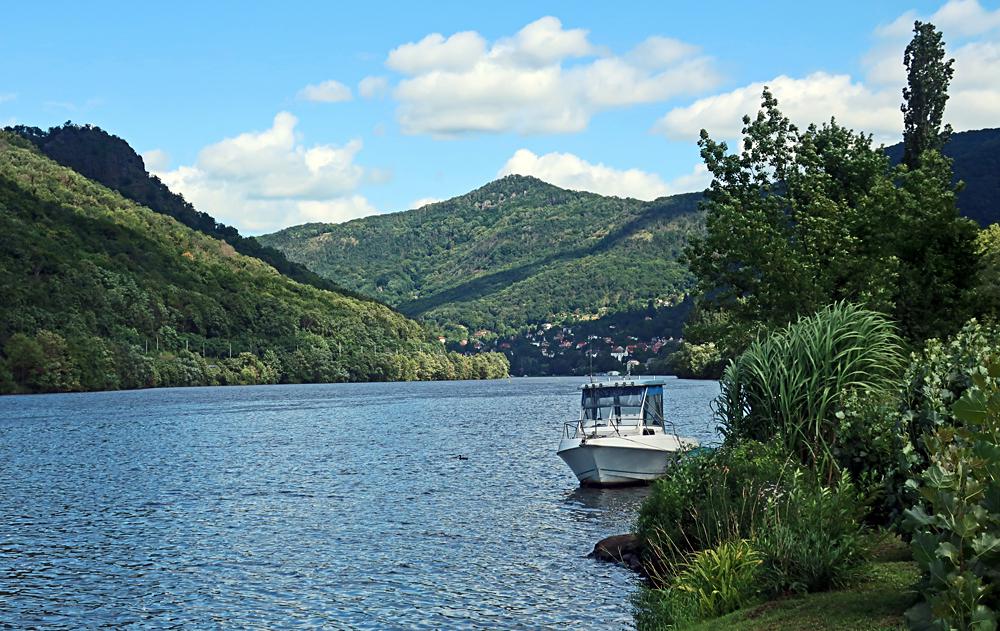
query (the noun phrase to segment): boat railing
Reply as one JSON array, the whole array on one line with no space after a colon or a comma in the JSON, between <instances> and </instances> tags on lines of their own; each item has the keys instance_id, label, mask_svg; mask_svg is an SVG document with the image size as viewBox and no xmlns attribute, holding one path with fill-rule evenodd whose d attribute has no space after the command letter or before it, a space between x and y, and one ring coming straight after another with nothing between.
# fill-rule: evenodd
<instances>
[{"instance_id":1,"label":"boat railing","mask_svg":"<svg viewBox=\"0 0 1000 631\"><path fill-rule=\"evenodd\" d=\"M641 424L641 420L635 419L636 423L623 423L621 418L613 418L603 420L603 424L599 425L594 419L580 419L564 423L564 438L576 438L581 436L587 438L593 438L598 436L612 433L621 435L621 429L633 429L637 427Z\"/></svg>"},{"instance_id":2,"label":"boat railing","mask_svg":"<svg viewBox=\"0 0 1000 631\"><path fill-rule=\"evenodd\" d=\"M608 434L613 433L620 435L619 425L626 429L632 429L642 425L642 421L638 420L636 424L621 423L621 419L610 418L605 421L606 425L597 425L593 419L579 419L564 423L563 437L571 439L578 437L593 438L601 434L598 430L608 428ZM672 420L658 419L663 433L673 435L680 443L680 438L675 424Z\"/></svg>"},{"instance_id":3,"label":"boat railing","mask_svg":"<svg viewBox=\"0 0 1000 631\"><path fill-rule=\"evenodd\" d=\"M592 438L599 435L598 429L609 429L614 431L614 433L619 433L617 426L612 420L608 420L605 425L599 425L590 419L581 419L564 423L564 438L579 438L577 437Z\"/></svg>"}]
</instances>

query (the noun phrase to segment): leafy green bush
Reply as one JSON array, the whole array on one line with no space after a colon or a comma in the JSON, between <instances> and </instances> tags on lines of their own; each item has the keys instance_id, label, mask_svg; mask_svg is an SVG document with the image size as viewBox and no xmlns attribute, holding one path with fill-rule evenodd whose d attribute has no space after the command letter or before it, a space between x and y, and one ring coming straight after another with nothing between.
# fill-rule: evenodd
<instances>
[{"instance_id":1,"label":"leafy green bush","mask_svg":"<svg viewBox=\"0 0 1000 631\"><path fill-rule=\"evenodd\" d=\"M726 541L749 538L762 515L764 506L777 487L786 465L775 446L751 441L739 444L726 445L715 451L701 450L681 455L679 462L664 477L653 484L652 492L640 508L636 531L644 544L652 573L662 574L666 584L689 552L711 548Z\"/></svg>"},{"instance_id":2,"label":"leafy green bush","mask_svg":"<svg viewBox=\"0 0 1000 631\"><path fill-rule=\"evenodd\" d=\"M996 629L1000 600L1000 448L1000 361L994 358L968 373L973 382L950 408L956 425L941 425L925 439L930 463L919 479L921 502L905 511L905 523L913 532L912 546L915 559L926 574L921 591L924 600L906 613L908 618L917 628L940 629Z\"/></svg>"},{"instance_id":3,"label":"leafy green bush","mask_svg":"<svg viewBox=\"0 0 1000 631\"><path fill-rule=\"evenodd\" d=\"M864 509L858 494L847 473L843 472L835 485L824 486L810 474L797 469L786 480L782 494L774 497L767 505L764 518L752 541L762 557L762 590L769 594L816 592L844 586L857 578L867 559L868 541L860 524Z\"/></svg>"},{"instance_id":4,"label":"leafy green bush","mask_svg":"<svg viewBox=\"0 0 1000 631\"><path fill-rule=\"evenodd\" d=\"M678 350L668 356L666 360L669 368L669 374L674 374L682 378L719 378L725 367L725 361L720 351L712 341L704 344L694 344L687 342L683 342Z\"/></svg>"},{"instance_id":5,"label":"leafy green bush","mask_svg":"<svg viewBox=\"0 0 1000 631\"><path fill-rule=\"evenodd\" d=\"M973 383L974 378L985 379L993 384L987 387L997 387L998 380L982 372L982 368L1000 347L1000 330L970 319L958 333L946 341L936 339L928 340L922 352L912 355L910 363L904 374L900 402L894 418L897 426L895 451L897 460L886 485L888 509L898 518L906 507L913 506L919 499L916 492L917 481L929 463L931 450L926 441L933 436L938 428L952 426L959 422L954 413L953 406Z\"/></svg>"},{"instance_id":6,"label":"leafy green bush","mask_svg":"<svg viewBox=\"0 0 1000 631\"><path fill-rule=\"evenodd\" d=\"M849 432L844 431L845 409L849 397L881 397L896 390L901 361L901 341L890 322L881 314L847 303L835 303L754 343L726 369L721 382L722 392L715 405L726 440L780 441L787 453L796 457L804 464L823 468L829 482L834 480L837 469L850 463L855 453L870 443L871 434L858 425Z\"/></svg>"},{"instance_id":7,"label":"leafy green bush","mask_svg":"<svg viewBox=\"0 0 1000 631\"><path fill-rule=\"evenodd\" d=\"M717 617L745 606L754 600L759 590L759 576L763 557L747 539L724 542L713 548L695 553L674 580L673 588L694 595L700 617L704 619Z\"/></svg>"}]
</instances>

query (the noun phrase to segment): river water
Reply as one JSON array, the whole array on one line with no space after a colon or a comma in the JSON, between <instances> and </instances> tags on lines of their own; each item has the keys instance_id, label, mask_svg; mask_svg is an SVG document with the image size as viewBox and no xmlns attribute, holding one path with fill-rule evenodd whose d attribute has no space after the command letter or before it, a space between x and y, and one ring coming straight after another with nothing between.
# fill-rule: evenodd
<instances>
[{"instance_id":1,"label":"river water","mask_svg":"<svg viewBox=\"0 0 1000 631\"><path fill-rule=\"evenodd\" d=\"M562 421L578 415L580 378L524 378L504 381L194 388L0 398L0 627L286 628L313 627L356 629L520 628L599 629L630 627L635 577L625 569L585 558L599 538L628 531L647 489L583 490L555 452ZM719 390L715 382L669 381L665 407L682 435L715 440L709 402Z\"/></svg>"}]
</instances>

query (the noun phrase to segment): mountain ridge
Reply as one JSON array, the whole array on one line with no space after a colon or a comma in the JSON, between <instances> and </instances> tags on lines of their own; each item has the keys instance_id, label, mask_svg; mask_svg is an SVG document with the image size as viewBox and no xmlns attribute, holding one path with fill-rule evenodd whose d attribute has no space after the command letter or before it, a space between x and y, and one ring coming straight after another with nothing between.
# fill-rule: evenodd
<instances>
[{"instance_id":1,"label":"mountain ridge","mask_svg":"<svg viewBox=\"0 0 1000 631\"><path fill-rule=\"evenodd\" d=\"M401 213L388 213L337 224L312 223L257 238L323 274L329 274L354 291L376 295L404 313L446 326L456 323L465 329L503 331L518 327L523 319L594 318L624 306L643 308L650 299L663 305L679 302L690 281L676 261L689 234L698 229L690 215L697 212L698 193L661 198L650 202L563 189L530 176L507 175L460 196ZM577 266L595 282L581 291L566 291L565 274L568 266ZM612 271L648 288L638 297L629 296L613 288ZM570 302L562 306L538 298L540 294L555 292ZM659 251L670 251L673 259L665 263ZM533 302L538 303L521 310L517 305Z\"/></svg>"},{"instance_id":2,"label":"mountain ridge","mask_svg":"<svg viewBox=\"0 0 1000 631\"><path fill-rule=\"evenodd\" d=\"M236 228L219 222L206 212L197 209L182 196L173 192L156 176L147 171L142 157L123 139L96 126L88 125L76 125L68 121L62 125L43 130L39 128L21 125L8 127L3 130L19 135L28 140L49 158L113 190L143 206L176 219L185 225L206 235L226 241L242 254L263 260L281 273L297 281L322 289L344 293L348 291L328 279L321 277L300 264L290 261L279 251L263 246L251 237L243 237ZM370 296L352 294L356 299L373 300Z\"/></svg>"},{"instance_id":3,"label":"mountain ridge","mask_svg":"<svg viewBox=\"0 0 1000 631\"><path fill-rule=\"evenodd\" d=\"M539 322L583 320L638 308L650 302L661 305L678 304L692 282L679 258L688 238L702 229L698 192L662 197L649 202L561 188L532 176L507 175L459 196L414 209L365 217L338 224L310 223L256 237L259 241L284 252L289 257L359 293L378 297L406 314L455 329L456 337L478 329L505 333ZM1000 128L954 133L944 152L954 160L956 178L966 182L958 197L962 212L984 225L1000 219ZM538 299L537 291L561 292L561 288L582 276L604 286L600 292L589 292L579 300L565 292L549 301ZM901 143L884 149L896 163L902 155ZM568 227L574 221L595 226L591 233ZM669 282L648 284L645 278L667 274ZM601 271L601 265L616 266L618 280ZM537 308L517 309L511 303L534 302ZM534 221L533 212L547 221ZM635 242L647 239L648 247Z\"/></svg>"}]
</instances>

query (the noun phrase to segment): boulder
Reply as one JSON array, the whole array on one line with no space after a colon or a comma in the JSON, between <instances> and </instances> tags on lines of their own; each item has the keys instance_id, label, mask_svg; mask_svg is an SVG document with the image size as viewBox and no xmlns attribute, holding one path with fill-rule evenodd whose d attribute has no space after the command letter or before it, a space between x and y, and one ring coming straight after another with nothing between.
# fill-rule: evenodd
<instances>
[{"instance_id":1,"label":"boulder","mask_svg":"<svg viewBox=\"0 0 1000 631\"><path fill-rule=\"evenodd\" d=\"M631 534L623 534L608 537L598 542L588 557L607 562L620 564L638 573L643 574L641 554L641 543L637 535Z\"/></svg>"}]
</instances>

